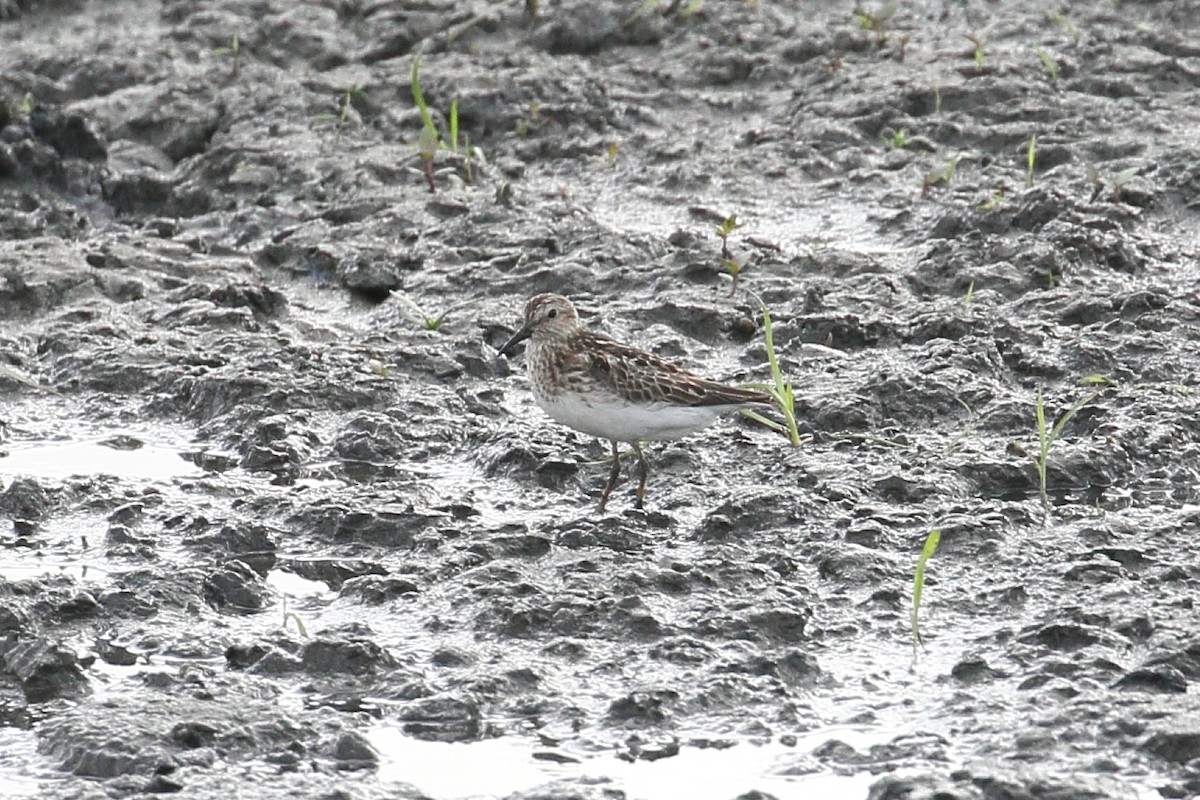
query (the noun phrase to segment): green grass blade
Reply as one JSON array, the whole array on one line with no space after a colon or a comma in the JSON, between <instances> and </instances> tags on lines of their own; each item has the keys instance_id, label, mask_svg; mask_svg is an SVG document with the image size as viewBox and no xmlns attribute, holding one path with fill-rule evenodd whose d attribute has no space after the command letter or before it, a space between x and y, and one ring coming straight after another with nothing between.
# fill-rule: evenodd
<instances>
[{"instance_id":1,"label":"green grass blade","mask_svg":"<svg viewBox=\"0 0 1200 800\"><path fill-rule=\"evenodd\" d=\"M773 339L773 329L771 316L765 304L762 307L764 327L764 335L765 345L771 369L773 379L777 388L781 389L784 383L782 373L777 360Z\"/></svg>"},{"instance_id":2,"label":"green grass blade","mask_svg":"<svg viewBox=\"0 0 1200 800\"><path fill-rule=\"evenodd\" d=\"M1036 147L1037 135L1032 135L1029 141L1027 152L1027 176L1026 183L1027 187L1032 187L1034 183L1034 171L1036 163Z\"/></svg>"},{"instance_id":3,"label":"green grass blade","mask_svg":"<svg viewBox=\"0 0 1200 800\"><path fill-rule=\"evenodd\" d=\"M431 133L436 142L437 132L420 86L419 77L421 54L417 53L414 59L411 74L411 91L413 99L418 108L422 120L423 128Z\"/></svg>"},{"instance_id":4,"label":"green grass blade","mask_svg":"<svg viewBox=\"0 0 1200 800\"><path fill-rule=\"evenodd\" d=\"M452 102L449 111L449 131L451 152L457 154L458 152L458 100L456 97Z\"/></svg>"},{"instance_id":5,"label":"green grass blade","mask_svg":"<svg viewBox=\"0 0 1200 800\"><path fill-rule=\"evenodd\" d=\"M788 428L784 425L768 418L754 411L747 409L742 409L742 415L759 423L781 434L788 434Z\"/></svg>"},{"instance_id":6,"label":"green grass blade","mask_svg":"<svg viewBox=\"0 0 1200 800\"><path fill-rule=\"evenodd\" d=\"M913 637L914 659L918 648L924 648L919 629L919 611L925 580L925 570L927 562L933 555L937 548L940 541L940 530L935 529L927 536L914 572L911 615L911 625Z\"/></svg>"}]
</instances>

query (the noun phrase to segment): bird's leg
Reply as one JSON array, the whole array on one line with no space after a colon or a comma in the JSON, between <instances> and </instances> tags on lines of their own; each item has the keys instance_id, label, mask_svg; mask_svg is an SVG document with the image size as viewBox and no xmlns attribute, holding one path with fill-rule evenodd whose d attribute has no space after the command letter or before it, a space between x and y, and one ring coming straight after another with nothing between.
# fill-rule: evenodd
<instances>
[{"instance_id":1,"label":"bird's leg","mask_svg":"<svg viewBox=\"0 0 1200 800\"><path fill-rule=\"evenodd\" d=\"M637 499L636 506L639 510L643 508L646 486L648 475L648 463L638 442L634 441L632 445L638 457L641 468L641 472L639 484L637 491Z\"/></svg>"},{"instance_id":2,"label":"bird's leg","mask_svg":"<svg viewBox=\"0 0 1200 800\"><path fill-rule=\"evenodd\" d=\"M597 511L599 513L604 511L608 499L617 482L620 472L620 457L618 449L618 443L614 440L612 440L613 461L612 468L608 481L603 491Z\"/></svg>"}]
</instances>

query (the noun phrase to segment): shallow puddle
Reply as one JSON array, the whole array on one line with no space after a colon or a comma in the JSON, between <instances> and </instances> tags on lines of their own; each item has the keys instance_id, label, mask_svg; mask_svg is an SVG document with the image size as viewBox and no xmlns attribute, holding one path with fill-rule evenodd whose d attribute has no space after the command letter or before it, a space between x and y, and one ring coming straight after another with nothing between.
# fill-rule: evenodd
<instances>
[{"instance_id":1,"label":"shallow puddle","mask_svg":"<svg viewBox=\"0 0 1200 800\"><path fill-rule=\"evenodd\" d=\"M46 441L10 442L0 454L0 476L62 479L74 476L109 475L121 478L148 480L160 480L204 474L202 470L189 460L181 449L169 446L145 443L140 437L123 434L72 441Z\"/></svg>"},{"instance_id":2,"label":"shallow puddle","mask_svg":"<svg viewBox=\"0 0 1200 800\"><path fill-rule=\"evenodd\" d=\"M0 797L8 798L41 796L45 780L64 777L56 772L37 751L37 739L32 730L0 725Z\"/></svg>"},{"instance_id":3,"label":"shallow puddle","mask_svg":"<svg viewBox=\"0 0 1200 800\"><path fill-rule=\"evenodd\" d=\"M832 736L830 729L803 738L794 748L777 743L758 745L747 742L723 749L682 746L676 755L652 761L625 761L606 753L575 751L567 747L549 748L528 738L509 736L467 743L426 742L405 735L394 724L379 725L368 737L381 754L379 777L384 783L407 783L440 800L503 796L562 779L602 784L639 800L678 800L684 787L689 800L728 800L755 789L782 800L864 797L875 777L868 773L846 776L826 772L798 774L806 753ZM850 730L838 729L838 738L853 738Z\"/></svg>"}]
</instances>

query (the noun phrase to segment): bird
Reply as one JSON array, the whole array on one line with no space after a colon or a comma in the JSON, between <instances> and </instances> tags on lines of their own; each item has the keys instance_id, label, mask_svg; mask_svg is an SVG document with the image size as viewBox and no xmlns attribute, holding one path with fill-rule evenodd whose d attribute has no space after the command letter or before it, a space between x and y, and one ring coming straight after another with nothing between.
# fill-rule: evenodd
<instances>
[{"instance_id":1,"label":"bird","mask_svg":"<svg viewBox=\"0 0 1200 800\"><path fill-rule=\"evenodd\" d=\"M529 340L524 358L535 402L549 417L568 427L609 441L612 448L612 468L596 511L603 512L620 475L620 442L632 446L642 468L636 495L636 508L643 509L649 466L641 445L643 441L677 439L706 428L724 414L741 409L772 406L771 396L756 389L736 387L704 379L667 360L582 327L575 307L566 296L544 292L531 298L524 307L523 324L497 352L508 357L520 342Z\"/></svg>"}]
</instances>

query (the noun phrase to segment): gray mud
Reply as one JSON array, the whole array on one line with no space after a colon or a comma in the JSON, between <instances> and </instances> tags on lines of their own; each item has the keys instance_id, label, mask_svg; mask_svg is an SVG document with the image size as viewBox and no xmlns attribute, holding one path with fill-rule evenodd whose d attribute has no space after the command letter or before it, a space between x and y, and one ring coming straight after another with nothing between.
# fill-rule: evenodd
<instances>
[{"instance_id":1,"label":"gray mud","mask_svg":"<svg viewBox=\"0 0 1200 800\"><path fill-rule=\"evenodd\" d=\"M188 797L833 798L1182 798L1200 795L1200 420L1200 58L1194 2L1059 3L906 2L874 31L852 18L850 4L709 1L639 9L639 0L491 4L447 0L6 2L0 4L0 795L80 799L177 792ZM605 446L550 422L533 405L520 362L495 355L531 294L568 293L591 325L730 383L769 379L756 294L770 307L783 368L795 385L803 446L736 418L687 441L653 445L647 510L635 511L629 482L597 516ZM443 134L457 98L460 151L438 150L431 193L417 145L421 123L408 83L419 50L424 93ZM1041 388L1052 421L1089 393L1092 374L1112 381L1065 425L1048 458L1049 511L1037 492L1035 402ZM926 649L914 663L908 613L915 560L929 531L941 530L921 609ZM728 240L742 277L733 291L713 227L731 213L743 224Z\"/></svg>"}]
</instances>

